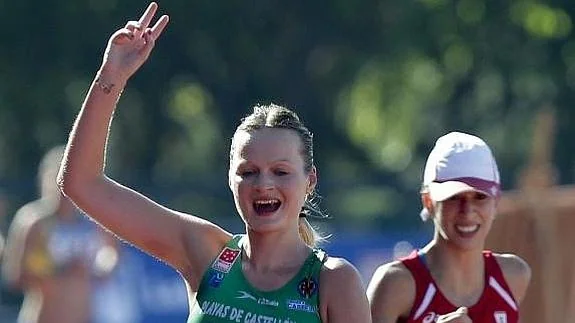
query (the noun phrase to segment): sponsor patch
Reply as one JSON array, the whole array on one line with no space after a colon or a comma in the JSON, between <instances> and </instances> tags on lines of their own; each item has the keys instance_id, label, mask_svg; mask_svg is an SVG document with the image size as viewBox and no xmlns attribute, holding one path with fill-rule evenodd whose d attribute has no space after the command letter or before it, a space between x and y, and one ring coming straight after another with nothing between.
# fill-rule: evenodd
<instances>
[{"instance_id":1,"label":"sponsor patch","mask_svg":"<svg viewBox=\"0 0 575 323\"><path fill-rule=\"evenodd\" d=\"M226 247L222 251L216 261L212 264L212 268L220 272L224 273L228 273L240 253L240 249L233 249Z\"/></svg>"},{"instance_id":2,"label":"sponsor patch","mask_svg":"<svg viewBox=\"0 0 575 323\"><path fill-rule=\"evenodd\" d=\"M211 272L210 273L209 286L216 288L218 288L221 284L225 276L223 273L217 271L213 271Z\"/></svg>"},{"instance_id":3,"label":"sponsor patch","mask_svg":"<svg viewBox=\"0 0 575 323\"><path fill-rule=\"evenodd\" d=\"M301 311L313 313L317 311L315 307L308 304L305 301L301 300L288 300L287 303L288 310Z\"/></svg>"}]
</instances>

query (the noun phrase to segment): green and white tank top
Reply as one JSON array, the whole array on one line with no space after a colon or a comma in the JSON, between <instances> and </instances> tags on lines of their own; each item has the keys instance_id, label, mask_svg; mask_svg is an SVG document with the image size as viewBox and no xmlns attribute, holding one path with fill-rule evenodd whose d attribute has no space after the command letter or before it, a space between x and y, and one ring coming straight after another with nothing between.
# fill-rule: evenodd
<instances>
[{"instance_id":1,"label":"green and white tank top","mask_svg":"<svg viewBox=\"0 0 575 323\"><path fill-rule=\"evenodd\" d=\"M273 291L261 291L255 288L247 281L242 272L241 257L242 252L241 241L244 235L236 235L226 245L203 276L196 297L189 314L188 323L227 323L231 322L252 323L321 323L319 312L319 277L322 265L327 258L326 253L320 249L314 249L297 274L282 287Z\"/></svg>"}]
</instances>

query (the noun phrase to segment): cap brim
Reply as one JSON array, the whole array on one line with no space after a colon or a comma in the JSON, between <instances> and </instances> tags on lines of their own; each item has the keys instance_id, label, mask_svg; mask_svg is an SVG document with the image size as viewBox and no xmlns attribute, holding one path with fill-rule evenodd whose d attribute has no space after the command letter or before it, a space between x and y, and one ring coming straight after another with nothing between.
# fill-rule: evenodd
<instances>
[{"instance_id":1,"label":"cap brim","mask_svg":"<svg viewBox=\"0 0 575 323\"><path fill-rule=\"evenodd\" d=\"M492 197L497 197L499 194L499 185L494 182L472 178L467 178L463 179L452 180L441 182L433 182L428 185L428 191L433 201L444 201L455 195L465 192L475 191L476 192L480 192Z\"/></svg>"}]
</instances>

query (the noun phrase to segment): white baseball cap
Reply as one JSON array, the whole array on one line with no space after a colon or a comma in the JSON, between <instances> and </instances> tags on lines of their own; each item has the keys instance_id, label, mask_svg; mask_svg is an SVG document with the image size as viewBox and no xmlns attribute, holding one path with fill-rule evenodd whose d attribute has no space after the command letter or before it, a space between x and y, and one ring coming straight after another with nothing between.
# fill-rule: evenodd
<instances>
[{"instance_id":1,"label":"white baseball cap","mask_svg":"<svg viewBox=\"0 0 575 323\"><path fill-rule=\"evenodd\" d=\"M423 189L429 193L432 200L437 201L443 201L459 193L470 191L481 192L493 197L500 196L500 178L497 164L489 147L480 137L460 132L450 132L437 140L433 149L429 155L425 167L423 181ZM425 208L420 214L424 220L429 216Z\"/></svg>"}]
</instances>

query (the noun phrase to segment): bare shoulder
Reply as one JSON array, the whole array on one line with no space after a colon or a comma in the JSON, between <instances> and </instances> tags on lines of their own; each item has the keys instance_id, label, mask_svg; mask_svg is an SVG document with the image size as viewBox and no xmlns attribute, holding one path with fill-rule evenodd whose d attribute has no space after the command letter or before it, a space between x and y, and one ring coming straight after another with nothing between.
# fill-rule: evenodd
<instances>
[{"instance_id":1,"label":"bare shoulder","mask_svg":"<svg viewBox=\"0 0 575 323\"><path fill-rule=\"evenodd\" d=\"M373 274L371 279L371 283L378 281L385 281L385 283L399 284L403 285L406 284L415 286L415 282L411 273L400 261L396 260L382 265L378 267Z\"/></svg>"},{"instance_id":2,"label":"bare shoulder","mask_svg":"<svg viewBox=\"0 0 575 323\"><path fill-rule=\"evenodd\" d=\"M33 201L21 207L16 213L10 225L3 256L2 267L2 274L5 280L12 286L16 286L20 287L22 283L21 263L30 246L39 242L42 224L45 222L47 217L44 206L38 201Z\"/></svg>"},{"instance_id":3,"label":"bare shoulder","mask_svg":"<svg viewBox=\"0 0 575 323\"><path fill-rule=\"evenodd\" d=\"M528 263L520 257L514 254L501 254L493 253L504 275L505 280L511 289L515 298L520 303L525 294L531 278L531 269Z\"/></svg>"},{"instance_id":4,"label":"bare shoulder","mask_svg":"<svg viewBox=\"0 0 575 323\"><path fill-rule=\"evenodd\" d=\"M369 289L379 288L385 290L389 289L394 290L397 288L403 288L412 289L415 293L415 282L411 273L400 261L392 261L378 267L373 274L369 284Z\"/></svg>"},{"instance_id":5,"label":"bare shoulder","mask_svg":"<svg viewBox=\"0 0 575 323\"><path fill-rule=\"evenodd\" d=\"M328 257L323 266L320 275L319 293L320 305L320 311L322 318L322 322L338 323L348 322L352 321L357 323L370 322L369 306L361 276L355 266L345 259L336 257Z\"/></svg>"},{"instance_id":6,"label":"bare shoulder","mask_svg":"<svg viewBox=\"0 0 575 323\"><path fill-rule=\"evenodd\" d=\"M333 257L329 256L325 262L321 270L320 277L321 282L320 287L321 288L329 289L329 293L337 293L338 291L361 290L363 291L363 282L359 273L355 266L345 259L343 258Z\"/></svg>"},{"instance_id":7,"label":"bare shoulder","mask_svg":"<svg viewBox=\"0 0 575 323\"><path fill-rule=\"evenodd\" d=\"M372 276L367 289L367 293L371 307L373 322L396 322L397 320L408 316L414 302L416 294L416 290L415 281L410 271L399 261L393 261L382 265L377 268Z\"/></svg>"},{"instance_id":8,"label":"bare shoulder","mask_svg":"<svg viewBox=\"0 0 575 323\"><path fill-rule=\"evenodd\" d=\"M509 253L494 253L498 263L503 270L507 273L508 272L516 274L523 275L529 274L531 270L529 265L524 259L517 255Z\"/></svg>"},{"instance_id":9,"label":"bare shoulder","mask_svg":"<svg viewBox=\"0 0 575 323\"><path fill-rule=\"evenodd\" d=\"M27 222L33 219L40 218L43 213L44 206L41 200L36 200L38 201L33 201L23 205L17 210L13 221L17 223Z\"/></svg>"},{"instance_id":10,"label":"bare shoulder","mask_svg":"<svg viewBox=\"0 0 575 323\"><path fill-rule=\"evenodd\" d=\"M355 267L347 260L343 258L337 257L328 256L328 257L324 264L322 268L322 275L329 276L329 277L334 276L342 276L344 277L348 275L359 275Z\"/></svg>"},{"instance_id":11,"label":"bare shoulder","mask_svg":"<svg viewBox=\"0 0 575 323\"><path fill-rule=\"evenodd\" d=\"M38 226L42 223L46 221L47 217L45 207L42 202L38 200L26 204L19 208L16 213L10 225L10 230L11 234L23 234L27 232L33 228Z\"/></svg>"},{"instance_id":12,"label":"bare shoulder","mask_svg":"<svg viewBox=\"0 0 575 323\"><path fill-rule=\"evenodd\" d=\"M175 266L193 286L199 287L199 282L205 271L229 241L233 238L232 234L216 224L202 218L179 212L175 212L183 221L179 225L183 232L183 247L185 251L181 254L176 254L177 257L182 257L187 258L179 261L190 265L188 266Z\"/></svg>"}]
</instances>

